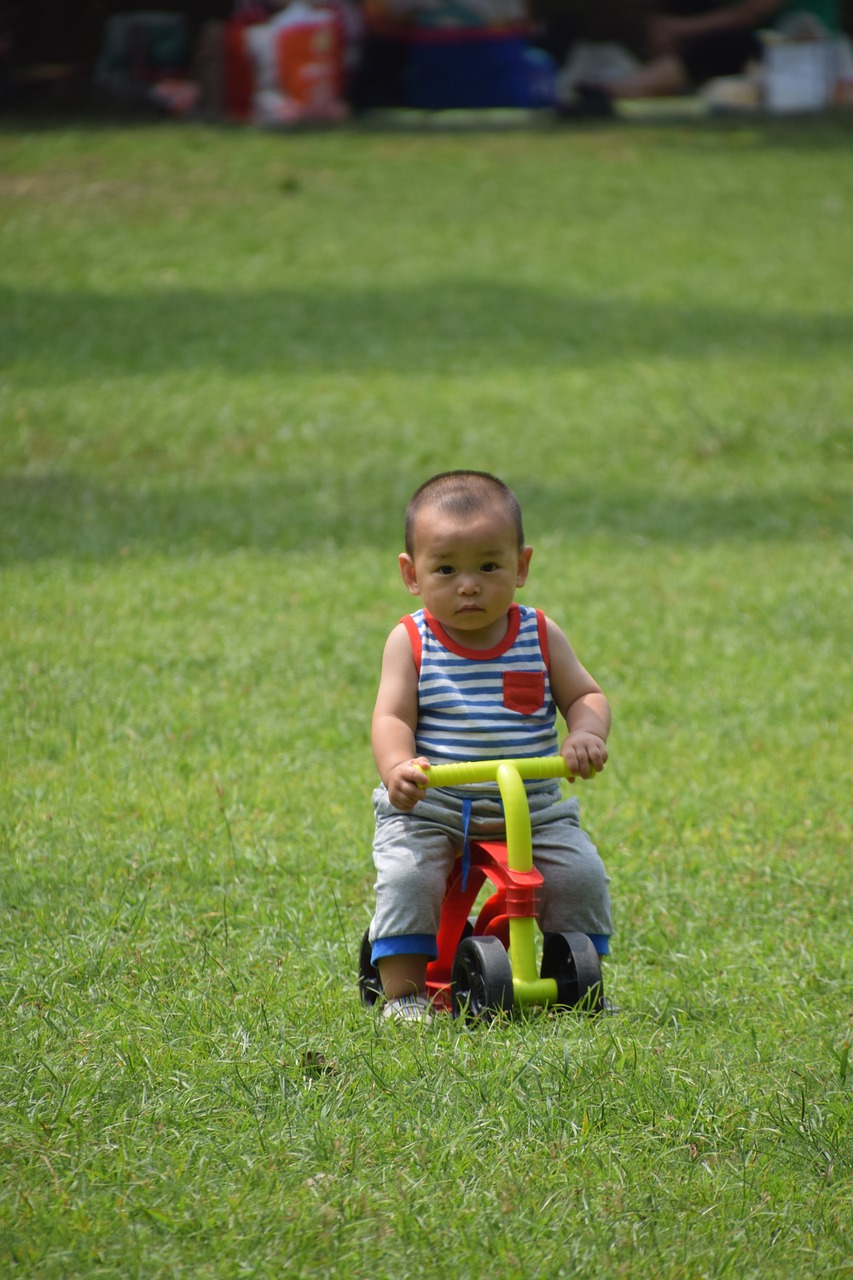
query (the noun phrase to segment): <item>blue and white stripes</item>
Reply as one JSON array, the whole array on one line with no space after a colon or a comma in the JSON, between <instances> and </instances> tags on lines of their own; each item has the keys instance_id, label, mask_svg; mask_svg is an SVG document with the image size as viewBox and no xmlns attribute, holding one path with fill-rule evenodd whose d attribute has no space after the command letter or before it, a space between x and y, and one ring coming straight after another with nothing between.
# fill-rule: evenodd
<instances>
[{"instance_id":1,"label":"blue and white stripes","mask_svg":"<svg viewBox=\"0 0 853 1280\"><path fill-rule=\"evenodd\" d=\"M423 610L403 620L409 631L419 672L419 712L416 736L417 750L433 762L550 755L557 753L556 714L548 673L545 616L531 607L513 605L510 610L508 631L502 642L490 651L466 649L453 641L436 621ZM485 784L483 791L497 790L495 784Z\"/></svg>"}]
</instances>

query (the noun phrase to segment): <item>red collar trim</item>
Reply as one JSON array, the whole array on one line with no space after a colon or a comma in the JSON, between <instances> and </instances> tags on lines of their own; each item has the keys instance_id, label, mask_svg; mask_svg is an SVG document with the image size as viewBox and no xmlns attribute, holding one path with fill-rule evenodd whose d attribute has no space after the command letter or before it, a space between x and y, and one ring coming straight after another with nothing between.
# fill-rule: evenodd
<instances>
[{"instance_id":1,"label":"red collar trim","mask_svg":"<svg viewBox=\"0 0 853 1280\"><path fill-rule=\"evenodd\" d=\"M521 624L521 613L518 604L511 604L508 614L508 627L505 635L497 645L488 650L469 648L459 644L451 638L439 622L425 609L424 616L429 628L442 645L456 656L475 661L493 660L502 656L511 648L518 636Z\"/></svg>"}]
</instances>

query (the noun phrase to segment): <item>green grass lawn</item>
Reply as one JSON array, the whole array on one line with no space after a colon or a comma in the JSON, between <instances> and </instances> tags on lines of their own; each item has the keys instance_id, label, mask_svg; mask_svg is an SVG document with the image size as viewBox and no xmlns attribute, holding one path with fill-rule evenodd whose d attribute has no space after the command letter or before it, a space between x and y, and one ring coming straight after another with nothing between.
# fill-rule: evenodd
<instances>
[{"instance_id":1,"label":"green grass lawn","mask_svg":"<svg viewBox=\"0 0 853 1280\"><path fill-rule=\"evenodd\" d=\"M0 143L0 1269L3 1276L518 1278L851 1276L851 734L853 323L853 115L816 121L363 131L286 136L198 127L32 127L7 119ZM621 1013L594 1021L546 1014L465 1032L447 1018L427 1027L387 1026L357 1004L355 962L372 903L370 715L384 636L409 604L396 569L405 500L427 474L456 466L488 467L518 490L535 556L524 597L559 620L613 701L611 765L580 797L611 874L617 928L604 980Z\"/></svg>"}]
</instances>

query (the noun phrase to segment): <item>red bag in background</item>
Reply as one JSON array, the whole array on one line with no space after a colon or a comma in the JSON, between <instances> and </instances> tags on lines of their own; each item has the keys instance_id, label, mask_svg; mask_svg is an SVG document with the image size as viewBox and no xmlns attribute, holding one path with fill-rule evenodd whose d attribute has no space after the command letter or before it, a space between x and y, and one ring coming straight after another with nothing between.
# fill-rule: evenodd
<instances>
[{"instance_id":1,"label":"red bag in background","mask_svg":"<svg viewBox=\"0 0 853 1280\"><path fill-rule=\"evenodd\" d=\"M301 4L297 1L289 9L279 28L277 39L277 60L279 84L283 95L305 109L308 115L326 116L341 107L344 84L344 34L337 16L332 11Z\"/></svg>"}]
</instances>

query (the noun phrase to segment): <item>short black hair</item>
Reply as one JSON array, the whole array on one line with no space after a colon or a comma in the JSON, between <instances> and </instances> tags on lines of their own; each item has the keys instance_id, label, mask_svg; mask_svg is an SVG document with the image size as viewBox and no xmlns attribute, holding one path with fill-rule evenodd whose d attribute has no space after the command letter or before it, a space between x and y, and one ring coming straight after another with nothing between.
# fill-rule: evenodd
<instances>
[{"instance_id":1,"label":"short black hair","mask_svg":"<svg viewBox=\"0 0 853 1280\"><path fill-rule=\"evenodd\" d=\"M421 509L431 504L449 515L471 517L498 502L503 505L516 530L519 550L525 545L521 509L516 495L503 481L488 472L472 470L453 470L435 475L422 484L413 494L406 511L405 534L406 550L410 557L414 555L414 527L416 518Z\"/></svg>"}]
</instances>

